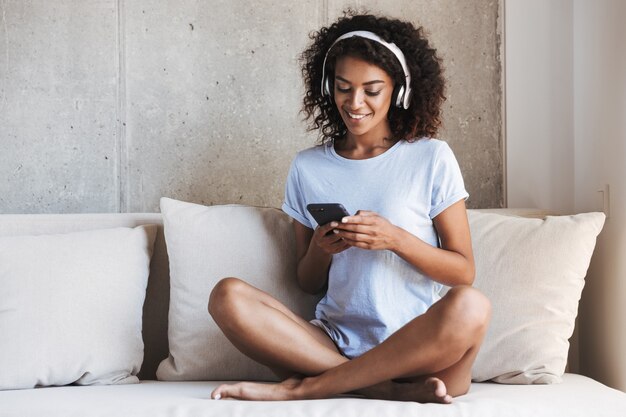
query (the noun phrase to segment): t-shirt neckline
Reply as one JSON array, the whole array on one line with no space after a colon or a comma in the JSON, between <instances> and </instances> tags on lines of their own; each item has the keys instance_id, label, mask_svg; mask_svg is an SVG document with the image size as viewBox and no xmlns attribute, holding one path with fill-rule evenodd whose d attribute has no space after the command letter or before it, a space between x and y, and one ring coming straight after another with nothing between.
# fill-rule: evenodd
<instances>
[{"instance_id":1,"label":"t-shirt neckline","mask_svg":"<svg viewBox=\"0 0 626 417\"><path fill-rule=\"evenodd\" d=\"M395 143L392 146L382 153L373 157L364 159L353 159L347 158L342 156L337 153L334 147L334 140L327 143L327 147L333 157L345 163L362 164L368 163L381 160L387 158L399 148L404 140L399 140Z\"/></svg>"}]
</instances>

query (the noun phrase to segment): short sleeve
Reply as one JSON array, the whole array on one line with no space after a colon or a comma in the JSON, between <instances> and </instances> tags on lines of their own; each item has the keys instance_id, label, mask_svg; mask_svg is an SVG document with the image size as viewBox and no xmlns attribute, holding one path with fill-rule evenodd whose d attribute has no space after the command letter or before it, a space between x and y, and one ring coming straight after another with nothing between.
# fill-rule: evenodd
<instances>
[{"instance_id":1,"label":"short sleeve","mask_svg":"<svg viewBox=\"0 0 626 417\"><path fill-rule=\"evenodd\" d=\"M453 204L463 199L467 199L469 195L465 189L463 180L459 165L452 151L447 143L443 142L441 147L440 145L433 164L432 179L431 209L429 215L431 220Z\"/></svg>"},{"instance_id":2,"label":"short sleeve","mask_svg":"<svg viewBox=\"0 0 626 417\"><path fill-rule=\"evenodd\" d=\"M307 227L313 229L313 226L307 217L306 204L304 198L297 167L297 158L296 156L290 167L286 183L284 201L282 205L282 210L291 217Z\"/></svg>"}]
</instances>

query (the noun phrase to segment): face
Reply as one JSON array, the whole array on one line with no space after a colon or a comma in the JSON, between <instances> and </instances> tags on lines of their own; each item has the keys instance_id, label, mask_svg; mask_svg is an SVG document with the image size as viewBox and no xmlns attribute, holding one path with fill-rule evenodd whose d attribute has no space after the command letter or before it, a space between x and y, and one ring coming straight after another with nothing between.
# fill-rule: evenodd
<instances>
[{"instance_id":1,"label":"face","mask_svg":"<svg viewBox=\"0 0 626 417\"><path fill-rule=\"evenodd\" d=\"M391 103L391 98L394 86L391 77L380 67L357 58L346 56L338 59L335 67L334 97L335 103L350 134L356 137L366 137L374 139L389 138L391 133L387 116Z\"/></svg>"}]
</instances>

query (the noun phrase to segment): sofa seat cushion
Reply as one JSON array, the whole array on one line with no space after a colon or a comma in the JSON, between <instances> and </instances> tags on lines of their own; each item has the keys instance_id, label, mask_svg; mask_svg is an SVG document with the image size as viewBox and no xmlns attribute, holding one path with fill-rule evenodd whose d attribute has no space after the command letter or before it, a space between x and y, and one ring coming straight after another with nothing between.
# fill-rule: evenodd
<instances>
[{"instance_id":1,"label":"sofa seat cushion","mask_svg":"<svg viewBox=\"0 0 626 417\"><path fill-rule=\"evenodd\" d=\"M612 417L622 417L626 406L626 394L607 387L589 378L574 374L565 374L561 384L543 385L506 385L490 383L474 383L467 395L458 398L450 405L408 403L388 401L370 400L348 397L323 400L280 402L256 402L225 400L216 401L208 399L210 392L222 382L178 382L144 381L137 385L80 387L76 386L9 391L0 392L0 417L49 417L77 415L82 417L97 416L159 417L172 416L292 416L348 417L411 416L442 417L447 416L471 416L492 417L513 416L552 417L556 416L581 417L595 416Z\"/></svg>"}]
</instances>

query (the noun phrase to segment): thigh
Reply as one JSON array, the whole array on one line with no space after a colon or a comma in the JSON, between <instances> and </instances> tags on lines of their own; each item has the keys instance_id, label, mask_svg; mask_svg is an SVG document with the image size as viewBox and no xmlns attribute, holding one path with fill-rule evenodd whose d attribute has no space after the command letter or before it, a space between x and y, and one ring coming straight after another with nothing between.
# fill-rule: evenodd
<instances>
[{"instance_id":1,"label":"thigh","mask_svg":"<svg viewBox=\"0 0 626 417\"><path fill-rule=\"evenodd\" d=\"M218 282L211 293L209 304L209 311L224 334L242 353L274 370L280 376L288 376L297 373L308 375L316 375L347 360L339 352L331 338L321 329L305 320L269 294L237 278L226 278Z\"/></svg>"},{"instance_id":2,"label":"thigh","mask_svg":"<svg viewBox=\"0 0 626 417\"><path fill-rule=\"evenodd\" d=\"M295 323L301 327L321 344L326 347L340 354L335 344L327 333L321 328L309 322L293 312L286 306L268 293L242 281L241 281L247 288L248 296L259 302L280 312L290 319Z\"/></svg>"}]
</instances>

